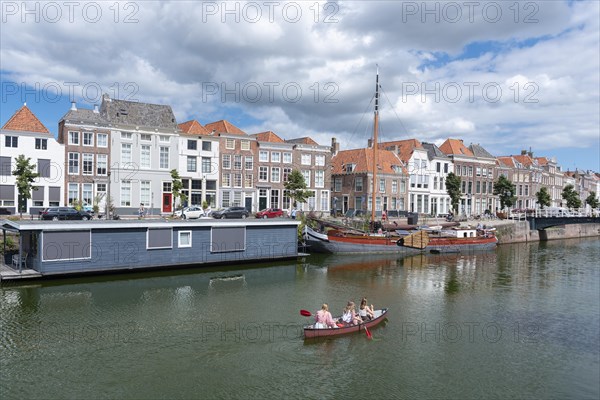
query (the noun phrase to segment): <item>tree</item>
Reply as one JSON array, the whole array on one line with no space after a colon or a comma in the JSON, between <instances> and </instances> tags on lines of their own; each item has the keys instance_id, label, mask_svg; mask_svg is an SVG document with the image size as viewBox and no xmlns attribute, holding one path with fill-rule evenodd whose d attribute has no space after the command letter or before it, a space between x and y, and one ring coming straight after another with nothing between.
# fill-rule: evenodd
<instances>
[{"instance_id":1,"label":"tree","mask_svg":"<svg viewBox=\"0 0 600 400\"><path fill-rule=\"evenodd\" d=\"M31 163L31 158L27 158L23 155L19 155L16 159L16 166L14 171L12 171L12 175L16 176L16 184L18 192L18 206L21 218L24 210L27 204L27 200L31 198L31 190L38 190L31 185L39 175L39 174L35 172L36 166Z\"/></svg>"},{"instance_id":2,"label":"tree","mask_svg":"<svg viewBox=\"0 0 600 400\"><path fill-rule=\"evenodd\" d=\"M551 203L551 198L549 193L546 187L541 187L539 191L535 194L537 199L537 202L540 206L542 210L545 207L549 207Z\"/></svg>"},{"instance_id":3,"label":"tree","mask_svg":"<svg viewBox=\"0 0 600 400\"><path fill-rule=\"evenodd\" d=\"M516 186L511 182L502 174L495 183L493 191L493 194L499 196L501 204L501 209L505 209L507 207L511 207L515 204L516 200Z\"/></svg>"},{"instance_id":4,"label":"tree","mask_svg":"<svg viewBox=\"0 0 600 400\"><path fill-rule=\"evenodd\" d=\"M579 198L579 194L574 190L574 186L571 184L567 184L563 189L562 194L562 198L566 201L568 209L569 208L580 208L581 206L581 199Z\"/></svg>"},{"instance_id":5,"label":"tree","mask_svg":"<svg viewBox=\"0 0 600 400\"><path fill-rule=\"evenodd\" d=\"M458 214L458 208L461 196L461 192L460 188L461 184L461 178L457 175L451 172L447 175L446 182L446 188L447 192L451 199L452 208L455 212L455 214Z\"/></svg>"},{"instance_id":6,"label":"tree","mask_svg":"<svg viewBox=\"0 0 600 400\"><path fill-rule=\"evenodd\" d=\"M584 202L589 205L590 205L590 207L594 209L599 207L599 205L600 205L598 200L596 197L596 193L593 191L592 190Z\"/></svg>"},{"instance_id":7,"label":"tree","mask_svg":"<svg viewBox=\"0 0 600 400\"><path fill-rule=\"evenodd\" d=\"M176 199L180 199L181 204L187 200L187 196L182 193L183 185L179 174L176 168L170 171L172 182L172 186L173 204L173 208L172 212L175 213L175 209Z\"/></svg>"},{"instance_id":8,"label":"tree","mask_svg":"<svg viewBox=\"0 0 600 400\"><path fill-rule=\"evenodd\" d=\"M285 189L287 192L289 198L293 200L294 205L295 207L295 203L304 203L311 196L312 192L306 189L307 188L305 180L303 176L300 171L296 170L292 170L288 177L287 181L284 184Z\"/></svg>"}]
</instances>

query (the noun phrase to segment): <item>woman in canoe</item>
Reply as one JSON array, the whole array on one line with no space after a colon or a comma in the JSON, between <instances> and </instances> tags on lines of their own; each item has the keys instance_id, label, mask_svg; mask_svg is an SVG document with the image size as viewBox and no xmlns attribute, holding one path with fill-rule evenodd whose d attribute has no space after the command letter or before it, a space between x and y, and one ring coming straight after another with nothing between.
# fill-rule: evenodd
<instances>
[{"instance_id":1,"label":"woman in canoe","mask_svg":"<svg viewBox=\"0 0 600 400\"><path fill-rule=\"evenodd\" d=\"M367 304L367 300L366 298L362 298L361 303L359 307L359 312L358 312L361 319L365 322L369 320L374 319L374 311L373 306L372 304L370 308Z\"/></svg>"},{"instance_id":2,"label":"woman in canoe","mask_svg":"<svg viewBox=\"0 0 600 400\"><path fill-rule=\"evenodd\" d=\"M322 329L331 327L332 328L337 327L333 319L331 314L328 310L328 306L326 303L322 305L322 308L316 314L316 321L314 327L318 329Z\"/></svg>"},{"instance_id":3,"label":"woman in canoe","mask_svg":"<svg viewBox=\"0 0 600 400\"><path fill-rule=\"evenodd\" d=\"M345 325L357 325L361 323L362 321L360 317L358 315L355 310L355 306L354 302L350 301L349 301L343 312L342 319Z\"/></svg>"}]
</instances>

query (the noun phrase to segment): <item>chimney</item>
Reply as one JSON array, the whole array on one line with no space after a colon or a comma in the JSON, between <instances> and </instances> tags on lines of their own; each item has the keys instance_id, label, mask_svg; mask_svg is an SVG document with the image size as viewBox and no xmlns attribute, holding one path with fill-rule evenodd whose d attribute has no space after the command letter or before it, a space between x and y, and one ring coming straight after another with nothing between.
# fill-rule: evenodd
<instances>
[{"instance_id":1,"label":"chimney","mask_svg":"<svg viewBox=\"0 0 600 400\"><path fill-rule=\"evenodd\" d=\"M521 155L526 155L527 154L527 150L521 150Z\"/></svg>"},{"instance_id":2,"label":"chimney","mask_svg":"<svg viewBox=\"0 0 600 400\"><path fill-rule=\"evenodd\" d=\"M75 111L77 110L76 102L74 101L72 101L71 104L71 106L70 110Z\"/></svg>"},{"instance_id":3,"label":"chimney","mask_svg":"<svg viewBox=\"0 0 600 400\"><path fill-rule=\"evenodd\" d=\"M96 105L95 103L93 112L97 114L99 113L99 107L97 103Z\"/></svg>"},{"instance_id":4,"label":"chimney","mask_svg":"<svg viewBox=\"0 0 600 400\"><path fill-rule=\"evenodd\" d=\"M332 156L335 156L339 151L340 144L337 141L335 137L333 137L331 143L331 150Z\"/></svg>"},{"instance_id":5,"label":"chimney","mask_svg":"<svg viewBox=\"0 0 600 400\"><path fill-rule=\"evenodd\" d=\"M372 148L373 144L373 142L371 138L369 138L368 141L368 148Z\"/></svg>"},{"instance_id":6,"label":"chimney","mask_svg":"<svg viewBox=\"0 0 600 400\"><path fill-rule=\"evenodd\" d=\"M534 152L530 151L527 153L530 158L533 158L533 153Z\"/></svg>"}]
</instances>

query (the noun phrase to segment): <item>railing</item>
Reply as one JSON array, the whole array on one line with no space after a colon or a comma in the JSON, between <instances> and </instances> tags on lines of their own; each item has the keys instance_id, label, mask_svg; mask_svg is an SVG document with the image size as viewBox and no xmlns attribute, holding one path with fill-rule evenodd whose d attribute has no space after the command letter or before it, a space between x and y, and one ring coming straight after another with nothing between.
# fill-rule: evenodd
<instances>
[{"instance_id":1,"label":"railing","mask_svg":"<svg viewBox=\"0 0 600 400\"><path fill-rule=\"evenodd\" d=\"M528 217L545 218L555 218L584 217L600 217L600 208L592 209L587 207L585 208L572 209L562 208L557 208L549 207L551 208L520 210L509 210L507 214L507 218L514 220L524 220Z\"/></svg>"}]
</instances>

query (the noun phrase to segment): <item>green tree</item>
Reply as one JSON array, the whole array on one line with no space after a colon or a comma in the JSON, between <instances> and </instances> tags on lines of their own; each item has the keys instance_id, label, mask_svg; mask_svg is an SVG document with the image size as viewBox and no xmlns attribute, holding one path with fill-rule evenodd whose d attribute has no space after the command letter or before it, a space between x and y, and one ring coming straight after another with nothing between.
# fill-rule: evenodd
<instances>
[{"instance_id":1,"label":"green tree","mask_svg":"<svg viewBox=\"0 0 600 400\"><path fill-rule=\"evenodd\" d=\"M39 175L38 173L34 172L36 168L35 164L31 164L31 158L27 158L23 155L19 155L16 159L16 166L14 171L12 171L12 175L16 176L16 184L18 192L18 206L21 218L24 210L25 211L28 199L31 199L31 194L32 190L38 190L31 185Z\"/></svg>"},{"instance_id":2,"label":"green tree","mask_svg":"<svg viewBox=\"0 0 600 400\"><path fill-rule=\"evenodd\" d=\"M594 191L591 191L585 201L586 204L590 205L590 207L594 209L599 207L599 202Z\"/></svg>"},{"instance_id":3,"label":"green tree","mask_svg":"<svg viewBox=\"0 0 600 400\"><path fill-rule=\"evenodd\" d=\"M292 170L288 177L287 181L284 184L285 189L287 192L289 198L293 200L294 206L298 203L305 203L312 193L310 190L307 190L307 186L304 177L299 170Z\"/></svg>"},{"instance_id":4,"label":"green tree","mask_svg":"<svg viewBox=\"0 0 600 400\"><path fill-rule=\"evenodd\" d=\"M178 198L181 204L187 200L187 196L182 193L183 185L179 174L176 168L170 171L172 182L173 207L172 211L174 216L175 210L175 205Z\"/></svg>"},{"instance_id":5,"label":"green tree","mask_svg":"<svg viewBox=\"0 0 600 400\"><path fill-rule=\"evenodd\" d=\"M549 193L546 187L541 187L539 191L535 194L537 199L537 202L541 207L542 210L544 207L549 207L551 203L551 198Z\"/></svg>"},{"instance_id":6,"label":"green tree","mask_svg":"<svg viewBox=\"0 0 600 400\"><path fill-rule=\"evenodd\" d=\"M571 184L567 184L563 189L562 194L562 198L566 201L568 209L569 208L580 208L582 203L578 193L574 190L574 186Z\"/></svg>"},{"instance_id":7,"label":"green tree","mask_svg":"<svg viewBox=\"0 0 600 400\"><path fill-rule=\"evenodd\" d=\"M447 192L451 199L452 208L455 212L455 214L458 214L458 208L461 196L461 189L460 191L461 183L461 177L451 172L447 175L446 182L446 188Z\"/></svg>"},{"instance_id":8,"label":"green tree","mask_svg":"<svg viewBox=\"0 0 600 400\"><path fill-rule=\"evenodd\" d=\"M495 183L493 191L493 194L499 196L501 204L501 209L505 209L507 207L511 207L515 204L516 200L516 186L511 182L502 174Z\"/></svg>"}]
</instances>

